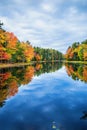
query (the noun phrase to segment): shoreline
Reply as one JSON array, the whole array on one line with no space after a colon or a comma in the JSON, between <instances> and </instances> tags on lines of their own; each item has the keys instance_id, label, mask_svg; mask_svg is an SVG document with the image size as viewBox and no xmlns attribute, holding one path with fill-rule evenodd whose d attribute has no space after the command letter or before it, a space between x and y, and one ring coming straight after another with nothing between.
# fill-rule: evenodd
<instances>
[{"instance_id":1,"label":"shoreline","mask_svg":"<svg viewBox=\"0 0 87 130\"><path fill-rule=\"evenodd\" d=\"M18 67L28 65L32 65L36 63L43 63L50 62L48 63L53 62L58 62L69 63L82 64L87 64L87 61L74 61L60 60L57 60L53 61L37 61L39 62L35 61L31 61L30 63L6 63L8 64L4 63L0 63L0 69L3 68L16 67Z\"/></svg>"},{"instance_id":2,"label":"shoreline","mask_svg":"<svg viewBox=\"0 0 87 130\"><path fill-rule=\"evenodd\" d=\"M64 60L63 63L69 63L82 64L87 64L87 61L70 61Z\"/></svg>"},{"instance_id":3,"label":"shoreline","mask_svg":"<svg viewBox=\"0 0 87 130\"><path fill-rule=\"evenodd\" d=\"M4 63L0 63L0 69L4 68L17 67L28 65L32 65L36 63L48 63L46 62L50 63L53 62L51 63L56 62L61 62L63 61L56 60L54 61L32 61L28 63L6 63L8 64Z\"/></svg>"},{"instance_id":4,"label":"shoreline","mask_svg":"<svg viewBox=\"0 0 87 130\"><path fill-rule=\"evenodd\" d=\"M4 68L17 67L28 65L32 65L34 63L12 63L14 64L10 63L5 64L7 63L0 63L0 69L3 68Z\"/></svg>"}]
</instances>

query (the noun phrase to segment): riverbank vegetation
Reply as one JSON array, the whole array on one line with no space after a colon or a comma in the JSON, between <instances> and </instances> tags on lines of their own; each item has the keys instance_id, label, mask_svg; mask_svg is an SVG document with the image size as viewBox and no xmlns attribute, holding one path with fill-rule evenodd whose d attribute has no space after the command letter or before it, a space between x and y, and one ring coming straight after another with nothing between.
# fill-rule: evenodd
<instances>
[{"instance_id":1,"label":"riverbank vegetation","mask_svg":"<svg viewBox=\"0 0 87 130\"><path fill-rule=\"evenodd\" d=\"M70 46L67 50L65 55L65 59L71 61L87 61L87 40L84 41L80 43L78 42L73 43L72 46Z\"/></svg>"},{"instance_id":2,"label":"riverbank vegetation","mask_svg":"<svg viewBox=\"0 0 87 130\"><path fill-rule=\"evenodd\" d=\"M31 45L29 41L23 42L20 41L14 34L15 33L8 32L3 29L2 28L3 23L0 22L0 63L2 67L2 64L9 64L9 65L17 63L29 63L33 61L38 62L48 62L61 61L70 62L77 63L75 62L86 63L87 65L87 40L84 41L80 43L78 42L73 43L71 47L70 45L67 50L65 55L63 54L57 50L53 49L49 49L49 48L47 49L39 47L34 47Z\"/></svg>"},{"instance_id":3,"label":"riverbank vegetation","mask_svg":"<svg viewBox=\"0 0 87 130\"><path fill-rule=\"evenodd\" d=\"M0 63L19 63L17 62L22 63L30 63L30 61L48 61L59 60L63 59L63 57L62 53L57 50L53 49L45 49L38 47L33 47L30 43L29 41L24 42L20 42L18 38L12 33L6 31L1 28L1 25L0 27Z\"/></svg>"}]
</instances>

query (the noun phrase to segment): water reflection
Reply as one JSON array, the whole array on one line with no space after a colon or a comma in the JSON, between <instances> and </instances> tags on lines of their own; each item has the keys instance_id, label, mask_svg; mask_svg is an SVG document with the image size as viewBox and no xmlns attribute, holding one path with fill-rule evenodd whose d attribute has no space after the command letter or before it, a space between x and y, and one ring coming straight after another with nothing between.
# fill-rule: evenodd
<instances>
[{"instance_id":1,"label":"water reflection","mask_svg":"<svg viewBox=\"0 0 87 130\"><path fill-rule=\"evenodd\" d=\"M87 103L86 105L87 99L87 85L85 80L83 80L84 82L78 81L80 80L84 79L83 76L83 71L81 71L82 77L82 79L81 79L81 75L77 77L78 68L86 68L86 65L82 65L66 64L64 68L62 63L46 63L44 64L35 64L32 66L26 66L13 68L3 69L0 70L0 77L1 81L0 90L1 96L0 98L1 104L0 113L0 129L3 130L87 130ZM76 81L73 80L72 73L73 73L77 74L75 79ZM57 71L54 73L50 73L54 71ZM67 71L67 73L66 74L65 67ZM5 99L10 98L7 100ZM72 68L74 69L69 69ZM44 73L46 74L41 74ZM22 85L21 87L19 86Z\"/></svg>"},{"instance_id":2,"label":"water reflection","mask_svg":"<svg viewBox=\"0 0 87 130\"><path fill-rule=\"evenodd\" d=\"M61 68L62 67L62 63L57 63L59 64L53 63L46 63L42 64L36 64L32 66L15 67L13 68L6 68L0 69L0 106L4 106L3 105L6 99L10 97L15 95L18 91L18 87L20 87L22 85L28 84L32 79L34 75L40 76L39 75L41 74L47 72L45 73L53 72Z\"/></svg>"},{"instance_id":3,"label":"water reflection","mask_svg":"<svg viewBox=\"0 0 87 130\"><path fill-rule=\"evenodd\" d=\"M87 65L83 64L65 64L66 70L68 75L72 77L72 79L76 80L80 80L85 82L86 84L87 80Z\"/></svg>"},{"instance_id":4,"label":"water reflection","mask_svg":"<svg viewBox=\"0 0 87 130\"><path fill-rule=\"evenodd\" d=\"M27 84L32 80L33 76L37 75L38 76L42 74L43 73L49 73L54 72L62 67L64 64L60 62L58 63L52 62L54 63L47 63L39 64L35 64L32 66L15 67L13 68L6 68L0 69L0 106L3 106L5 99L9 98L10 97L15 95L18 91L18 87L21 87L19 86ZM86 84L87 80L87 65L81 64L73 64L69 63L71 64L65 64L66 71L69 77L70 76L71 76L73 80L80 80L85 82Z\"/></svg>"},{"instance_id":5,"label":"water reflection","mask_svg":"<svg viewBox=\"0 0 87 130\"><path fill-rule=\"evenodd\" d=\"M63 130L63 127L62 126L58 126L58 122L57 124L54 120L52 123L52 130Z\"/></svg>"},{"instance_id":6,"label":"water reflection","mask_svg":"<svg viewBox=\"0 0 87 130\"><path fill-rule=\"evenodd\" d=\"M15 95L18 91L18 87L22 84L25 85L23 84L27 84L31 81L34 74L34 67L30 66L26 67L14 68L5 68L0 70L0 104L2 107L3 103L3 102L5 99Z\"/></svg>"},{"instance_id":7,"label":"water reflection","mask_svg":"<svg viewBox=\"0 0 87 130\"><path fill-rule=\"evenodd\" d=\"M83 111L83 115L79 118L83 120L87 120L87 111Z\"/></svg>"}]
</instances>

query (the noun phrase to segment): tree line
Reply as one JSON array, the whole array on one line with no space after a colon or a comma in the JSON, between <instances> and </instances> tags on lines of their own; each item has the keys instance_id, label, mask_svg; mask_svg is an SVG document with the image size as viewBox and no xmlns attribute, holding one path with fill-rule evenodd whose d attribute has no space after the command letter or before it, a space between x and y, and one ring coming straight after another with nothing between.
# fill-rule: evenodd
<instances>
[{"instance_id":1,"label":"tree line","mask_svg":"<svg viewBox=\"0 0 87 130\"><path fill-rule=\"evenodd\" d=\"M69 47L66 52L65 57L66 60L70 60L73 61L71 60L78 61L87 61L87 40L84 41L80 43L78 42L73 43L72 46Z\"/></svg>"},{"instance_id":2,"label":"tree line","mask_svg":"<svg viewBox=\"0 0 87 130\"><path fill-rule=\"evenodd\" d=\"M21 85L25 85L30 83L34 75L38 76L44 73L50 73L55 71L61 68L62 67L62 63L61 62L57 64L55 62L51 62L49 63L41 63L43 64L38 63L28 66L15 67L11 68L6 68L0 69L0 106L2 106L6 103L3 102L8 98L15 95L18 91L18 89Z\"/></svg>"},{"instance_id":3,"label":"tree line","mask_svg":"<svg viewBox=\"0 0 87 130\"><path fill-rule=\"evenodd\" d=\"M53 61L59 61L65 59L65 60L76 61L87 61L87 40L84 41L80 43L81 42L76 42L74 43L70 46L68 48L65 55L64 55L60 52L58 50L52 49L47 48L49 49L47 49L39 47L33 47L30 43L29 41L23 42L19 41L19 40L13 33L5 31L6 30L2 29L3 24L0 20L0 64L1 62L4 63L2 62L9 63L7 62L14 63L21 62L25 62L29 63L31 61L45 61L43 62L48 61L48 62Z\"/></svg>"},{"instance_id":4,"label":"tree line","mask_svg":"<svg viewBox=\"0 0 87 130\"><path fill-rule=\"evenodd\" d=\"M62 53L57 50L53 49L45 49L38 47L33 47L30 43L29 41L24 42L20 42L19 40L13 33L9 32L8 32L3 29L2 28L3 23L0 22L0 62L4 63L2 62L9 63L7 62L13 63L22 62L26 62L28 63L33 60L34 61L48 61L61 60L63 57Z\"/></svg>"}]
</instances>

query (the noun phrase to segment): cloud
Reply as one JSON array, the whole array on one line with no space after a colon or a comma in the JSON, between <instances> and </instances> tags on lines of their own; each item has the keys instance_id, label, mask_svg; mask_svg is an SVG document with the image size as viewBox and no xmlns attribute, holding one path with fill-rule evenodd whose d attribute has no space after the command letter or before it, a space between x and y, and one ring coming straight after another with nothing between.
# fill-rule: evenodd
<instances>
[{"instance_id":1,"label":"cloud","mask_svg":"<svg viewBox=\"0 0 87 130\"><path fill-rule=\"evenodd\" d=\"M21 41L25 41L29 40L32 44L34 46L46 47L46 48L50 47L51 48L57 49L63 52L64 54L69 45L76 41L82 41L86 39L87 37L87 8L86 0L81 1L75 0L68 1L66 0L56 1L58 0L51 1L53 0L41 0L43 1L38 0L33 2L32 0L16 0L10 1L12 0L7 0L7 3L6 1L2 1L0 4L0 18L4 23L4 27L6 30L14 32L18 37Z\"/></svg>"},{"instance_id":2,"label":"cloud","mask_svg":"<svg viewBox=\"0 0 87 130\"><path fill-rule=\"evenodd\" d=\"M48 4L43 4L42 6L43 10L45 10L47 12L51 12L52 11L52 7Z\"/></svg>"},{"instance_id":3,"label":"cloud","mask_svg":"<svg viewBox=\"0 0 87 130\"><path fill-rule=\"evenodd\" d=\"M46 2L45 4L44 1L41 5L42 11L44 11L46 13L54 13L56 11L55 6L51 3L50 2L48 3Z\"/></svg>"}]
</instances>

